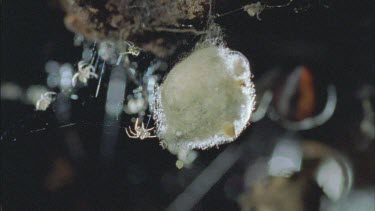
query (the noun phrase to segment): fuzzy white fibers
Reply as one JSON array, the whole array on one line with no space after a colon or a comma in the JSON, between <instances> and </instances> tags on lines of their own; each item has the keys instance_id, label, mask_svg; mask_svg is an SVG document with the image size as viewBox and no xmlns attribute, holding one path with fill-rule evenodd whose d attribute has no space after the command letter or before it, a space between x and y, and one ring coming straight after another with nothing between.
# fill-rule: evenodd
<instances>
[{"instance_id":1,"label":"fuzzy white fibers","mask_svg":"<svg viewBox=\"0 0 375 211\"><path fill-rule=\"evenodd\" d=\"M161 144L165 146L186 149L190 149L197 148L204 149L233 141L247 125L254 106L255 91L251 78L250 66L248 61L242 54L220 46L212 46L196 50L178 64L174 66L162 84L157 90L154 116L157 126L157 136L162 140Z\"/></svg>"}]
</instances>

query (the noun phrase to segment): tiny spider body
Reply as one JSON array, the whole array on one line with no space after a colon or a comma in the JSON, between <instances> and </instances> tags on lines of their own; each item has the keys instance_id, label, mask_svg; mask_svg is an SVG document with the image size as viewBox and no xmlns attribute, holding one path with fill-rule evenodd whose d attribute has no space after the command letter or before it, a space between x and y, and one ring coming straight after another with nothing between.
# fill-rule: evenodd
<instances>
[{"instance_id":1,"label":"tiny spider body","mask_svg":"<svg viewBox=\"0 0 375 211\"><path fill-rule=\"evenodd\" d=\"M129 125L129 132L126 127L125 130L129 138L138 139L138 138L142 140L146 139L147 138L153 138L157 137L155 135L151 135L150 130L151 132L154 128L155 127L149 128L145 128L144 123L142 122L140 127L138 123L139 119L138 117L134 125L134 129L133 131Z\"/></svg>"},{"instance_id":2,"label":"tiny spider body","mask_svg":"<svg viewBox=\"0 0 375 211\"><path fill-rule=\"evenodd\" d=\"M125 42L128 46L128 49L127 50L129 51L121 53L121 55L126 54L130 54L134 56L138 56L140 53L141 49L133 44L133 43L125 41Z\"/></svg>"},{"instance_id":3,"label":"tiny spider body","mask_svg":"<svg viewBox=\"0 0 375 211\"><path fill-rule=\"evenodd\" d=\"M118 65L120 64L123 57L123 55L125 55L129 54L134 56L138 56L140 54L141 48L140 48L136 46L131 42L125 41L125 44L128 45L127 51L125 52L119 53L119 56L116 64Z\"/></svg>"},{"instance_id":4,"label":"tiny spider body","mask_svg":"<svg viewBox=\"0 0 375 211\"><path fill-rule=\"evenodd\" d=\"M78 64L78 72L74 74L73 79L72 77L72 82L73 86L75 86L78 78L79 81L85 84L87 84L89 78L91 77L98 78L98 75L94 73L94 69L93 65L90 64L85 61L80 61Z\"/></svg>"},{"instance_id":5,"label":"tiny spider body","mask_svg":"<svg viewBox=\"0 0 375 211\"><path fill-rule=\"evenodd\" d=\"M56 92L47 92L43 94L42 94L40 98L36 103L36 110L44 111L47 110L47 109L51 103L53 99L53 96L56 95Z\"/></svg>"},{"instance_id":6,"label":"tiny spider body","mask_svg":"<svg viewBox=\"0 0 375 211\"><path fill-rule=\"evenodd\" d=\"M265 5L261 4L261 2L257 2L252 4L246 5L242 8L249 14L249 16L253 17L256 16L258 20L261 20L259 16L260 14L266 7Z\"/></svg>"}]
</instances>

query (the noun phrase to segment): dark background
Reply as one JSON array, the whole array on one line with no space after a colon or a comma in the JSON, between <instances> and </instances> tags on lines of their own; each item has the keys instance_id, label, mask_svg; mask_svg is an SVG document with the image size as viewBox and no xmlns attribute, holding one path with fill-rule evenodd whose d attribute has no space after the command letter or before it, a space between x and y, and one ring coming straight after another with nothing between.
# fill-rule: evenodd
<instances>
[{"instance_id":1,"label":"dark background","mask_svg":"<svg viewBox=\"0 0 375 211\"><path fill-rule=\"evenodd\" d=\"M69 128L58 128L52 111L42 112L35 112L33 107L19 102L1 101L1 129L3 136L1 142L2 160L1 181L3 210L164 210L201 170L211 162L226 146L201 152L192 169L177 170L175 166L175 157L166 150L162 150L156 140L137 141L128 139L122 129L119 135L114 154L109 160L100 156L100 150L104 104L104 98L94 99L86 92L85 106L81 104L73 105L76 119L83 123ZM371 184L375 175L373 161L374 144L363 150L359 150L358 127L363 114L357 93L363 84L374 84L374 49L375 9L373 1L326 1L330 8L324 8L323 1L316 0L308 10L295 13L292 7L268 10L261 14L262 21L250 17L244 12L238 12L215 19L223 27L228 47L240 51L250 60L255 80L274 67L280 67L286 75L297 65L305 65L312 71L316 88L324 99L324 89L327 84L332 83L338 88L338 106L333 118L323 126L313 130L301 133L303 137L318 140L346 154L354 164L356 180L355 184L361 186ZM1 2L2 12L2 41L1 82L14 82L25 88L34 84L45 84L46 76L43 65L49 60L74 63L80 60L82 48L73 46L73 33L66 30L63 21L64 14L56 3L38 0L32 1L10 0ZM236 202L227 194L224 187L228 178L235 176L242 177L244 165L238 162L206 195L196 206L194 210L238 210ZM44 185L44 179L52 167L54 161L60 158L66 160L73 169L75 176L73 182L55 191L48 191ZM272 139L251 140L255 133L267 133L270 129L260 122L248 128L234 144L245 142L254 142L253 153L246 159L250 160L268 152L267 144ZM86 154L82 159L72 159L69 155L65 140L68 131L76 131L82 141ZM225 13L249 2L243 1L218 1L214 8L215 13ZM29 133L30 130L45 126L46 122L50 125L47 130L36 133ZM128 125L124 117L122 125ZM306 1L297 1L301 6ZM90 87L92 93L95 87Z\"/></svg>"}]
</instances>

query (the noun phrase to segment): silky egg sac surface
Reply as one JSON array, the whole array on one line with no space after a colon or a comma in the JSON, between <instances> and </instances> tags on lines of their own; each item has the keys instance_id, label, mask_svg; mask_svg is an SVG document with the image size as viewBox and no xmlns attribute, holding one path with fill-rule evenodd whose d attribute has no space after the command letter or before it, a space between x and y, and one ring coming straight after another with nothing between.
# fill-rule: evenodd
<instances>
[{"instance_id":1,"label":"silky egg sac surface","mask_svg":"<svg viewBox=\"0 0 375 211\"><path fill-rule=\"evenodd\" d=\"M198 148L205 149L235 140L248 124L255 102L255 90L251 78L250 65L245 56L240 53L221 46L212 46L194 50L190 55L174 66L156 92L156 101L154 111L154 117L156 121L157 129L157 135L161 140L162 146L190 149Z\"/></svg>"}]
</instances>

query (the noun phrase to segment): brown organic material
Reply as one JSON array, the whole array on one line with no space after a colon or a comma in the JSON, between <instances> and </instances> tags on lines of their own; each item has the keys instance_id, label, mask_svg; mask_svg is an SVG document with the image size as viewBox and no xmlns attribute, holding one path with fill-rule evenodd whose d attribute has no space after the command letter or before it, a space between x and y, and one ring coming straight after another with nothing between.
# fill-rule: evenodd
<instances>
[{"instance_id":1,"label":"brown organic material","mask_svg":"<svg viewBox=\"0 0 375 211\"><path fill-rule=\"evenodd\" d=\"M162 48L160 46L160 40L165 40L161 33L198 34L203 34L191 25L183 25L184 21L192 21L199 20L205 17L205 9L207 8L208 0L185 0L181 1L169 0L155 0L151 1L147 0L118 0L96 1L90 0L86 1L80 0L61 0L63 7L67 14L64 21L67 28L73 32L81 34L88 39L93 41L110 40L132 40L136 45L161 57L170 54L174 49L173 45ZM172 39L167 40L173 43Z\"/></svg>"}]
</instances>

